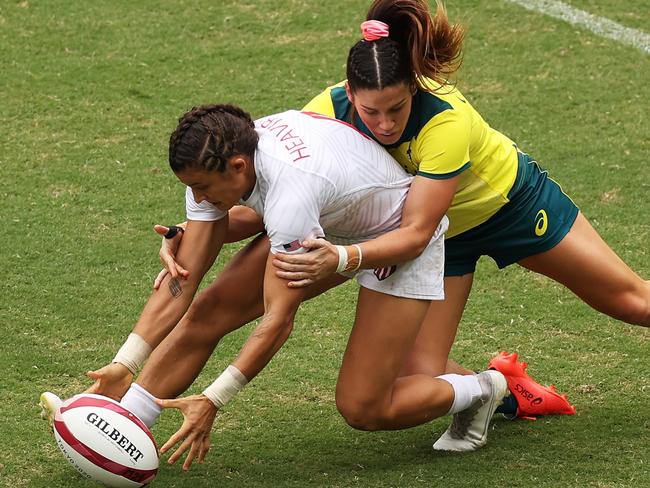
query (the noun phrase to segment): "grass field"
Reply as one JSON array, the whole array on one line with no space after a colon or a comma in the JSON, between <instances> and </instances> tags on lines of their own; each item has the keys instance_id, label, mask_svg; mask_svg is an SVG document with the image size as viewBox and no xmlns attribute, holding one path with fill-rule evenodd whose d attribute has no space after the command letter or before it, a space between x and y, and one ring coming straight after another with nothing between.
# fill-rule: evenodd
<instances>
[{"instance_id":1,"label":"grass field","mask_svg":"<svg viewBox=\"0 0 650 488\"><path fill-rule=\"evenodd\" d=\"M257 116L300 106L325 87L343 78L347 51L355 40L369 1L265 0L158 0L97 2L9 0L0 2L0 154L3 237L0 259L7 273L1 287L0 487L92 487L65 463L37 412L38 394L47 388L68 396L90 385L83 373L109 361L135 322L159 268L153 223L173 223L184 219L183 190L166 165L167 138L181 113L195 104L226 101L240 104ZM401 432L367 433L351 430L337 414L333 399L336 375L353 316L356 284L348 284L301 307L293 336L271 364L218 418L208 461L183 475L179 467L163 465L154 486L167 487L352 487L650 487L650 336L648 330L625 325L592 311L561 286L514 266L499 272L493 262L482 259L452 357L478 370L499 350L518 351L535 377L567 393L578 409L578 415L511 422L496 418L487 448L464 456L433 453L431 444L449 424L447 418ZM501 0L448 0L449 15L469 28L459 86L488 121L541 161L620 256L646 278L650 277L650 121L650 56L640 51ZM645 0L573 0L567 3L649 33L650 8ZM227 338L190 391L200 391L232 359L250 328ZM159 442L166 439L179 424L180 415L169 412L153 430ZM209 279L237 246L225 251Z\"/></svg>"}]
</instances>

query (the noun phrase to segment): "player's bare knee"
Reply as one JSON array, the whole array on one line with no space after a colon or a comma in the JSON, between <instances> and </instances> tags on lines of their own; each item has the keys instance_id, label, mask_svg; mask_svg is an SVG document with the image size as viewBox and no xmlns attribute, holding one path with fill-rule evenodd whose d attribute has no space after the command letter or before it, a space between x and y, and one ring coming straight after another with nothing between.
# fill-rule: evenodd
<instances>
[{"instance_id":1,"label":"player's bare knee","mask_svg":"<svg viewBox=\"0 0 650 488\"><path fill-rule=\"evenodd\" d=\"M616 318L625 322L635 325L650 326L650 286L647 281L643 290L625 293L618 297L617 302L617 311Z\"/></svg>"},{"instance_id":2,"label":"player's bare knee","mask_svg":"<svg viewBox=\"0 0 650 488\"><path fill-rule=\"evenodd\" d=\"M184 339L196 343L201 343L218 342L230 329L229 324L225 323L223 319L225 314L220 314L220 320L215 320L213 316L214 310L221 310L222 304L220 300L204 299L199 297L191 305L181 322L179 331L182 335L180 340Z\"/></svg>"},{"instance_id":3,"label":"player's bare knee","mask_svg":"<svg viewBox=\"0 0 650 488\"><path fill-rule=\"evenodd\" d=\"M208 311L213 308L200 300L197 300L189 307L183 320L183 326L188 329L195 329L198 333L210 322L209 318L211 315ZM218 303L213 306L219 307Z\"/></svg>"},{"instance_id":4,"label":"player's bare knee","mask_svg":"<svg viewBox=\"0 0 650 488\"><path fill-rule=\"evenodd\" d=\"M383 416L370 403L351 398L346 399L337 397L336 401L337 409L348 425L354 429L366 431L372 431L381 430L383 425Z\"/></svg>"}]
</instances>

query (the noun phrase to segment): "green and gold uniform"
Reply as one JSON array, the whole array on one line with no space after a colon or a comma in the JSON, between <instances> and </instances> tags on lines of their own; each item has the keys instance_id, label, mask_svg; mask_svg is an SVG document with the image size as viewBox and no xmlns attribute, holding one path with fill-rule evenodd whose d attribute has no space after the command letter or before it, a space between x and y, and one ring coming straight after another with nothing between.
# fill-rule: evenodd
<instances>
[{"instance_id":1,"label":"green and gold uniform","mask_svg":"<svg viewBox=\"0 0 650 488\"><path fill-rule=\"evenodd\" d=\"M429 81L430 92L418 88L413 98L411 111L405 130L396 143L385 147L397 161L411 174L434 179L445 179L460 175L458 186L447 214L450 220L446 244L446 275L460 275L474 271L476 262L481 255L489 255L502 267L555 246L569 231L578 213L577 207L530 157L520 152L514 142L501 133L491 128L458 90L450 85L442 87ZM375 138L358 115L353 113L353 107L348 99L343 82L325 90L306 105L303 110L324 114L350 123L369 136Z\"/></svg>"}]
</instances>

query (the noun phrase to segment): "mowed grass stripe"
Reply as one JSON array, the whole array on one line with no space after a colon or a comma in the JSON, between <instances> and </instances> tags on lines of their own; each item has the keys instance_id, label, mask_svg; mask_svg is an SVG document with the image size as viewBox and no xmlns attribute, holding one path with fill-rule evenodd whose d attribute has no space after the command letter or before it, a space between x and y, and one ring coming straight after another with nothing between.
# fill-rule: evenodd
<instances>
[{"instance_id":1,"label":"mowed grass stripe","mask_svg":"<svg viewBox=\"0 0 650 488\"><path fill-rule=\"evenodd\" d=\"M562 20L579 27L585 28L602 37L614 40L621 43L634 47L650 55L650 35L640 30L627 27L606 18L594 15L586 11L575 8L563 2L555 0L505 0L509 2L517 4L529 10L534 11Z\"/></svg>"}]
</instances>

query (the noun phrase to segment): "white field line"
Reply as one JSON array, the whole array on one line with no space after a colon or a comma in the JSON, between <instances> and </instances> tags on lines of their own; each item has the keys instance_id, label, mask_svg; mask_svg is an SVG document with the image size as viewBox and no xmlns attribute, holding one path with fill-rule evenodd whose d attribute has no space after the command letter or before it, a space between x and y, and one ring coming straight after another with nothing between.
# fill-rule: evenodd
<instances>
[{"instance_id":1,"label":"white field line","mask_svg":"<svg viewBox=\"0 0 650 488\"><path fill-rule=\"evenodd\" d=\"M505 0L509 2L517 4L529 10L534 11L565 21L573 25L585 28L602 37L614 40L634 47L650 55L650 35L640 30L635 29L623 26L606 18L593 15L585 11L574 8L561 1L553 0Z\"/></svg>"}]
</instances>

